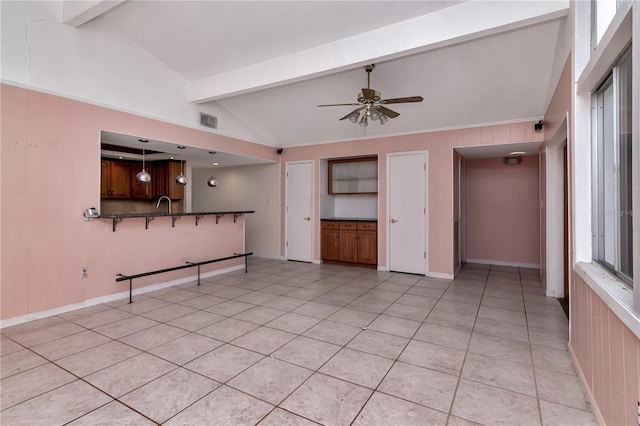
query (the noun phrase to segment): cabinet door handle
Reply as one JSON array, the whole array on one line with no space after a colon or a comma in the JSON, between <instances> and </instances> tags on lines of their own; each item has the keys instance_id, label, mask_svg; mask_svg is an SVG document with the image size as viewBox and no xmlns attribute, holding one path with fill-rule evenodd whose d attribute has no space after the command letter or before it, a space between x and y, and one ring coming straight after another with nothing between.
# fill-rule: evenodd
<instances>
[{"instance_id":1,"label":"cabinet door handle","mask_svg":"<svg viewBox=\"0 0 640 426\"><path fill-rule=\"evenodd\" d=\"M399 221L396 219L391 219L391 223L396 223Z\"/></svg>"},{"instance_id":2,"label":"cabinet door handle","mask_svg":"<svg viewBox=\"0 0 640 426\"><path fill-rule=\"evenodd\" d=\"M304 217L303 219L307 221L310 221L310 217Z\"/></svg>"}]
</instances>

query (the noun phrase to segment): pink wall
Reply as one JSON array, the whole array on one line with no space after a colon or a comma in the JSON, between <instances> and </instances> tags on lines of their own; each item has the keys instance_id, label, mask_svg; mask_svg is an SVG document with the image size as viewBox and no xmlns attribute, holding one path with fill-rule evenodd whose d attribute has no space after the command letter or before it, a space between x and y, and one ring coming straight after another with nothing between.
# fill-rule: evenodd
<instances>
[{"instance_id":1,"label":"pink wall","mask_svg":"<svg viewBox=\"0 0 640 426\"><path fill-rule=\"evenodd\" d=\"M572 87L571 78L571 54L567 59L551 100L549 104L543 120L546 139L547 141L553 136L571 108L571 91Z\"/></svg>"},{"instance_id":2,"label":"pink wall","mask_svg":"<svg viewBox=\"0 0 640 426\"><path fill-rule=\"evenodd\" d=\"M428 179L429 201L429 268L432 273L453 275L453 147L523 142L541 140L543 133L533 133L533 121L508 124L390 137L290 148L284 150L282 162L312 160L315 165L315 188L314 259L320 259L319 159L377 154L379 160L378 191L378 266L386 267L386 249L387 241L385 221L387 204L386 187L386 157L388 153L425 150L429 151ZM285 193L283 168L281 183L281 192ZM283 231L281 244L283 256L285 248ZM280 222L285 229L284 214ZM283 196L282 207L283 212L285 200Z\"/></svg>"},{"instance_id":3,"label":"pink wall","mask_svg":"<svg viewBox=\"0 0 640 426\"><path fill-rule=\"evenodd\" d=\"M176 229L165 224L166 219L155 219L147 232L139 219L122 222L116 234L111 232L109 223L99 220L85 223L81 213L85 208L100 205L99 191L100 179L100 131L104 130L277 161L313 160L316 165L315 218L319 219L319 194L317 190L320 158L379 154L379 219L386 222L386 153L393 152L429 150L429 190L430 270L439 273L452 273L453 185L453 148L458 146L481 145L531 141L543 136L532 131L533 122L519 123L292 148L279 157L273 148L154 120L81 102L3 84L0 88L2 154L1 158L0 185L2 230L0 318L6 319L72 304L125 290L114 283L115 273L130 273L166 267L178 250L177 264L185 258L199 258L198 253L218 250L220 246L210 246L210 241L236 239L238 228L230 226L228 235L216 234L223 231L205 219L196 228L186 216L176 222ZM386 227L381 226L379 233L379 265L386 266ZM320 258L320 222L316 219L314 256ZM80 279L80 271L83 266L89 267L89 278ZM151 254L143 257L134 256L137 246ZM175 241L180 238L197 241L190 245ZM284 240L284 215L281 215L282 234ZM173 276L161 277L162 281L177 278ZM284 195L284 179L280 178L281 188ZM227 246L230 252L238 250Z\"/></svg>"},{"instance_id":4,"label":"pink wall","mask_svg":"<svg viewBox=\"0 0 640 426\"><path fill-rule=\"evenodd\" d=\"M226 216L217 227L214 219L204 218L196 228L191 217L182 217L172 229L168 218L156 219L145 232L143 219L129 219L120 224L116 233L111 232L110 223L100 220L85 222L82 215L84 209L100 205L100 131L105 130L197 147L254 156L277 161L277 155L272 148L149 119L101 107L2 84L0 88L2 154L1 161L1 264L1 318L5 319L76 303L125 290L124 283L117 286L114 281L116 273L135 273L177 265L187 259L202 260L241 250L244 239L242 220L235 224ZM139 282L136 286L173 279L181 274L167 275ZM82 280L80 272L83 266L89 267L89 277ZM238 263L214 264L217 269ZM184 270L181 276L192 275L194 271Z\"/></svg>"},{"instance_id":5,"label":"pink wall","mask_svg":"<svg viewBox=\"0 0 640 426\"><path fill-rule=\"evenodd\" d=\"M538 201L539 181L538 156L524 156L521 164L516 166L505 166L501 158L466 160L466 242L468 259L522 263L536 265L540 263L539 231L539 214Z\"/></svg>"},{"instance_id":6,"label":"pink wall","mask_svg":"<svg viewBox=\"0 0 640 426\"><path fill-rule=\"evenodd\" d=\"M606 425L637 425L637 403L640 399L640 341L618 318L575 272L571 279L570 328L570 348L573 354L577 369L596 404L596 409Z\"/></svg>"}]
</instances>

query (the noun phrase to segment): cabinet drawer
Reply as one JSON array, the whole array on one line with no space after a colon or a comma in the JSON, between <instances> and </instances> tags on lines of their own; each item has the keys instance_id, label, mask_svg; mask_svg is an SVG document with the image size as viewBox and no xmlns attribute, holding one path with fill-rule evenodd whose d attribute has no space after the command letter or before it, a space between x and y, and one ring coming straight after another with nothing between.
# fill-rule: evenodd
<instances>
[{"instance_id":1,"label":"cabinet drawer","mask_svg":"<svg viewBox=\"0 0 640 426\"><path fill-rule=\"evenodd\" d=\"M355 222L340 222L340 224L339 229L352 230L356 230L357 228L357 223Z\"/></svg>"},{"instance_id":2,"label":"cabinet drawer","mask_svg":"<svg viewBox=\"0 0 640 426\"><path fill-rule=\"evenodd\" d=\"M357 229L360 230L368 230L373 231L377 229L377 223L375 222L358 222L357 225Z\"/></svg>"},{"instance_id":3,"label":"cabinet drawer","mask_svg":"<svg viewBox=\"0 0 640 426\"><path fill-rule=\"evenodd\" d=\"M339 222L334 221L330 221L322 220L321 223L321 228L324 229L339 229Z\"/></svg>"}]
</instances>

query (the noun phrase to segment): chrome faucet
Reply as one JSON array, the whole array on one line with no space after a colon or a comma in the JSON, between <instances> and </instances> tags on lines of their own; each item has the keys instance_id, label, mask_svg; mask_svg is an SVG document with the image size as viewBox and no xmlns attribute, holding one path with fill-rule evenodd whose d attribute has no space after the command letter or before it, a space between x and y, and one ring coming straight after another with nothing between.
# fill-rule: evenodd
<instances>
[{"instance_id":1,"label":"chrome faucet","mask_svg":"<svg viewBox=\"0 0 640 426\"><path fill-rule=\"evenodd\" d=\"M167 196L161 196L158 200L156 205L156 209L159 208L160 204L163 199L166 199L168 202L168 213L171 214L172 212L171 203L171 199Z\"/></svg>"}]
</instances>

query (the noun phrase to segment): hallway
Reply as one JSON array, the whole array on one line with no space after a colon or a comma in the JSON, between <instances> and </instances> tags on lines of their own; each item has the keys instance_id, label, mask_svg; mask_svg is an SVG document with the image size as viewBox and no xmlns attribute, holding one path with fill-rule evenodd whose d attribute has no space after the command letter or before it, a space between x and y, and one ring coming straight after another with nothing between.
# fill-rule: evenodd
<instances>
[{"instance_id":1,"label":"hallway","mask_svg":"<svg viewBox=\"0 0 640 426\"><path fill-rule=\"evenodd\" d=\"M377 425L470 425L474 424L597 425L574 371L567 348L568 321L558 301L545 297L536 269L467 264L453 281L349 267L249 258L249 273L235 272L208 278L200 286L190 283L135 296L133 305L124 299L3 329L1 344L1 424L142 425L146 424Z\"/></svg>"}]
</instances>

